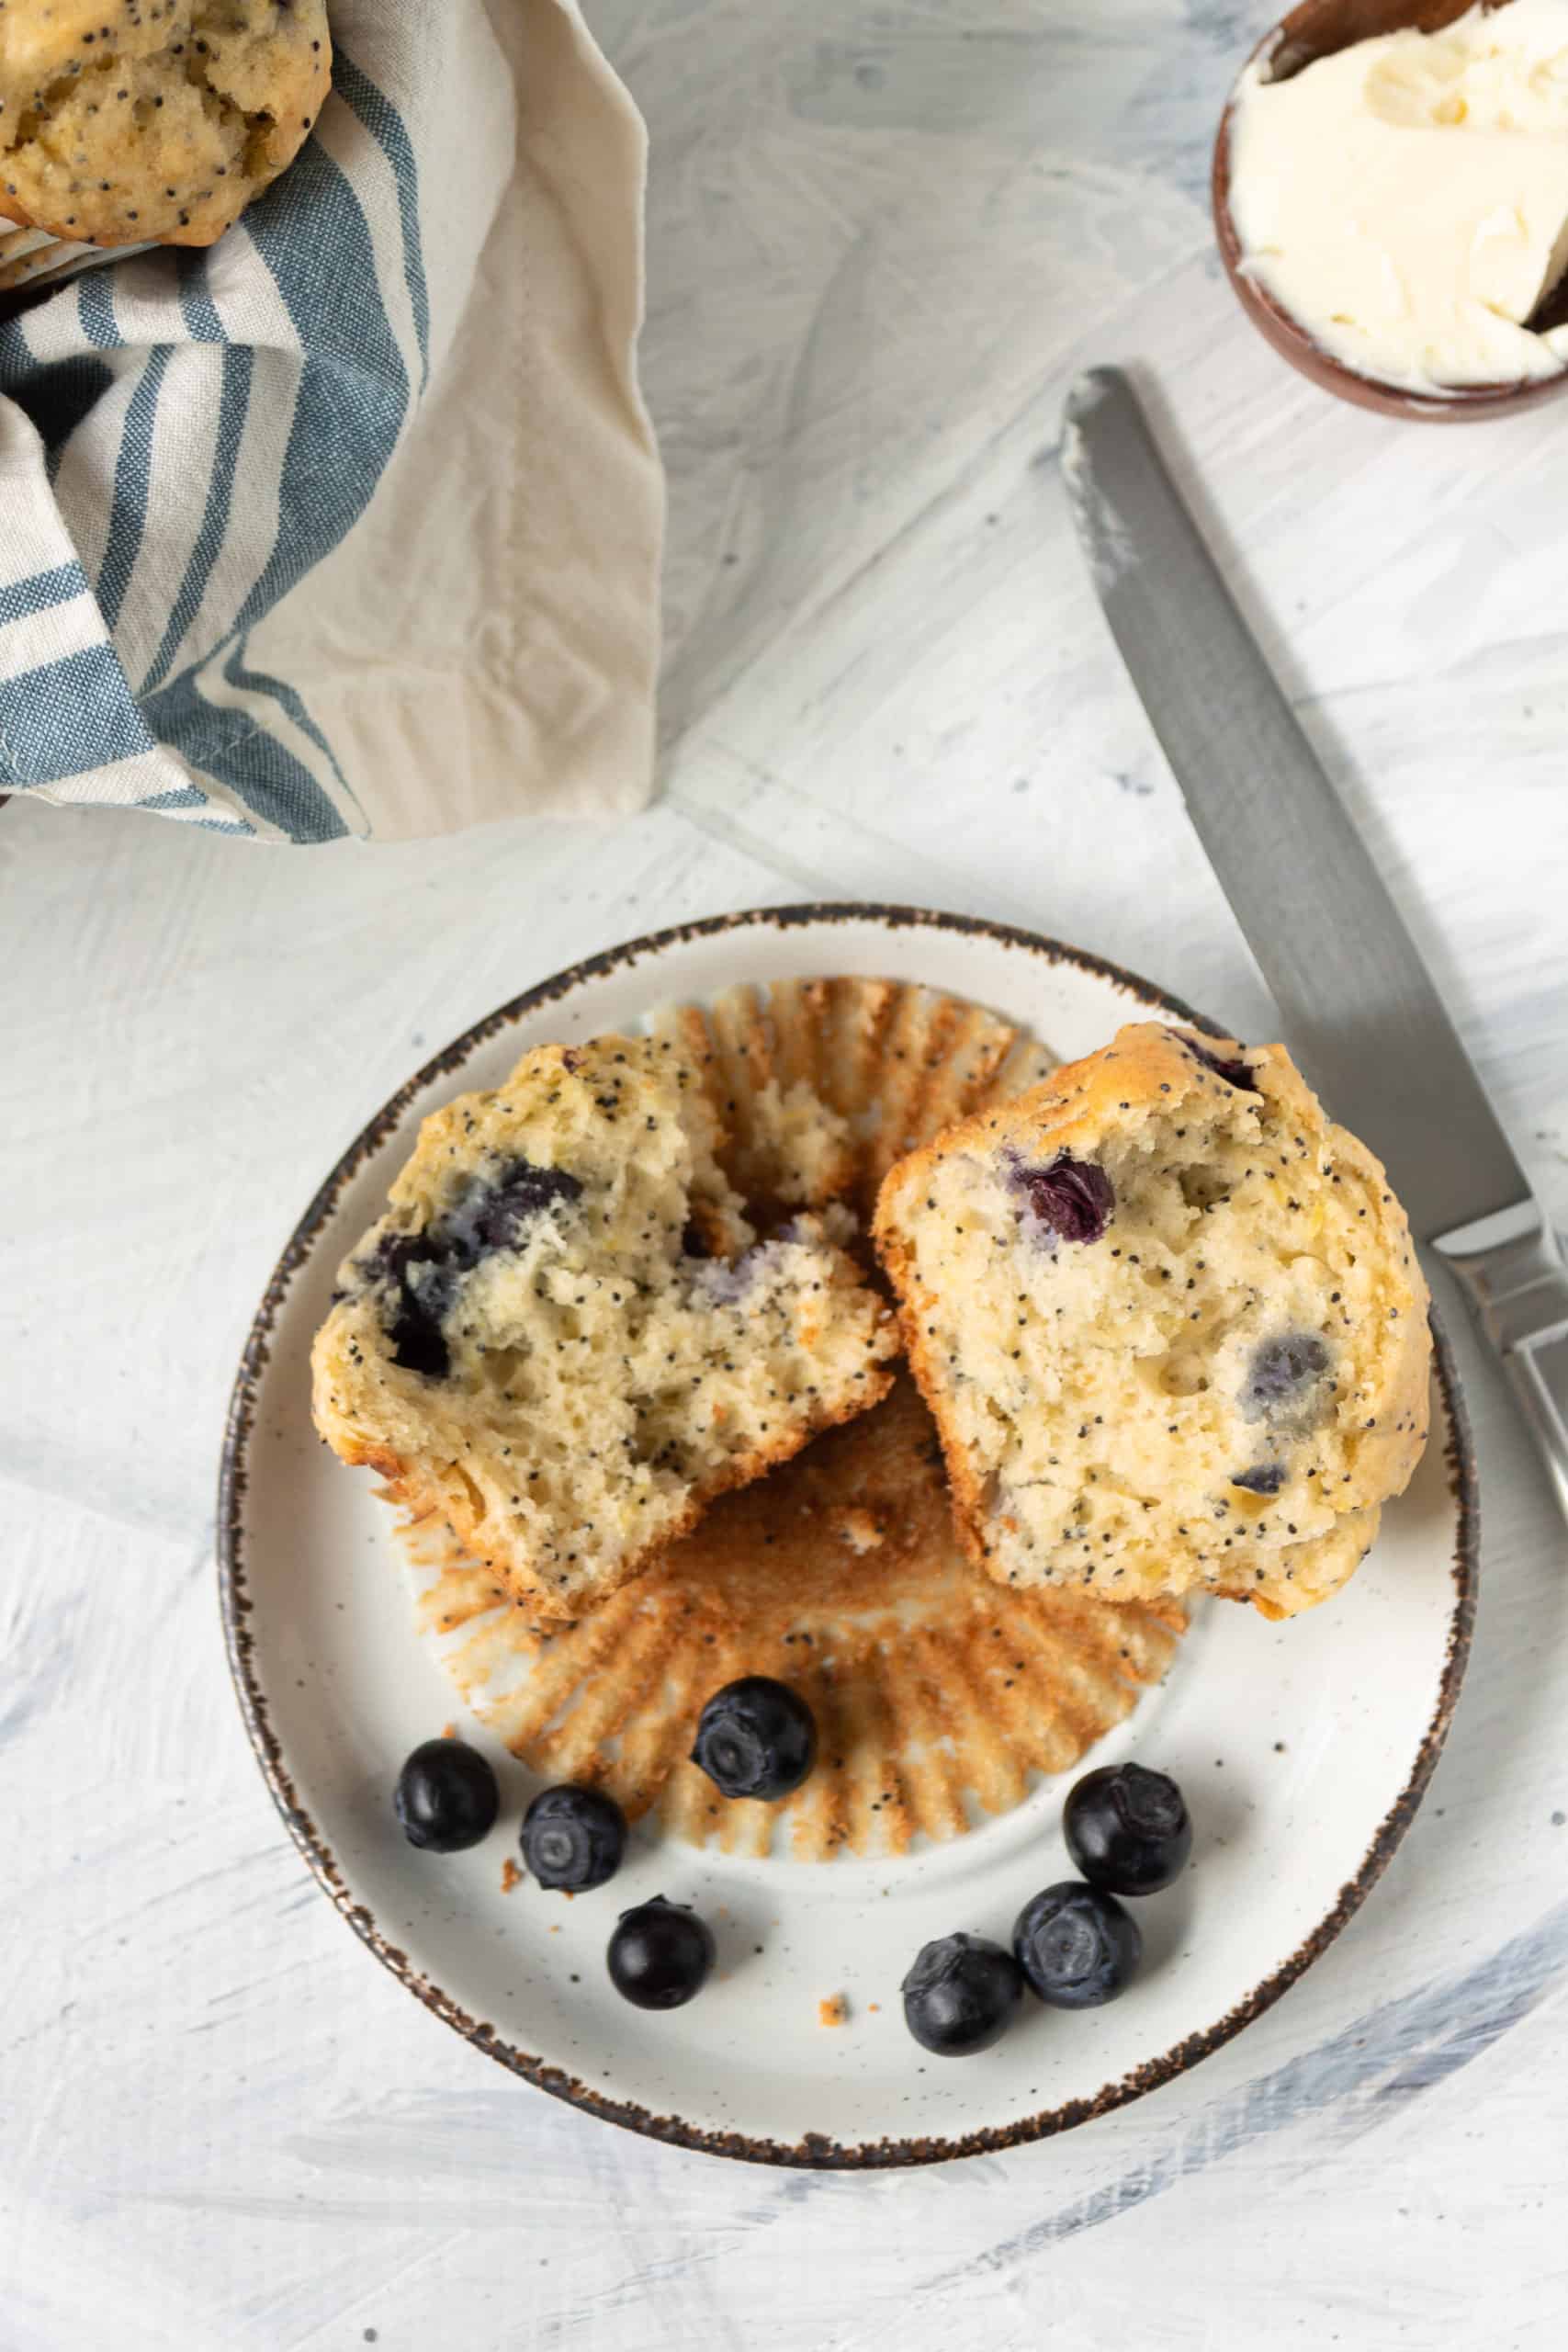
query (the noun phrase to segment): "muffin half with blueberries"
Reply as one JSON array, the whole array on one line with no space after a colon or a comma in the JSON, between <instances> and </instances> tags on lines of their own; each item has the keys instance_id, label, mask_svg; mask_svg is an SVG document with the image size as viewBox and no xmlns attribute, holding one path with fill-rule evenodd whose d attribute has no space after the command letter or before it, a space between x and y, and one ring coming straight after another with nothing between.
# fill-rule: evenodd
<instances>
[{"instance_id":1,"label":"muffin half with blueberries","mask_svg":"<svg viewBox=\"0 0 1568 2352\"><path fill-rule=\"evenodd\" d=\"M890 1314L840 1243L853 1227L846 1211L795 1212L761 1236L718 1164L719 1128L705 1091L669 1040L614 1037L527 1052L501 1088L462 1097L424 1121L413 1157L392 1186L389 1209L344 1264L337 1298L312 1351L316 1427L343 1459L379 1470L392 1500L440 1515L501 1583L546 1620L585 1614L695 1523L710 1501L791 1456L817 1431L865 1411L886 1393L897 1337ZM803 1149L831 1114L805 1104Z\"/></svg>"},{"instance_id":2,"label":"muffin half with blueberries","mask_svg":"<svg viewBox=\"0 0 1568 2352\"><path fill-rule=\"evenodd\" d=\"M1010 1103L971 1117L896 1165L881 1188L876 1243L897 1292L910 1363L942 1434L958 1531L972 1556L1002 1583L1086 1587L1112 1600L1208 1589L1286 1617L1323 1600L1350 1576L1376 1536L1381 1505L1408 1484L1427 1435L1429 1340L1427 1292L1404 1213L1371 1153L1327 1117L1281 1046L1252 1048L1139 1023Z\"/></svg>"}]
</instances>

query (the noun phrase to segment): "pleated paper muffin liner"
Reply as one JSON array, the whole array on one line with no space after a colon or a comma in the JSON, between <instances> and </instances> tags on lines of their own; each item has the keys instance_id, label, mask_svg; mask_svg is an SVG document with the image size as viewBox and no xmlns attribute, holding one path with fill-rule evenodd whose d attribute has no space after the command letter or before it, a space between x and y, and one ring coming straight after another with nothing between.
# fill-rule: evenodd
<instances>
[{"instance_id":1,"label":"pleated paper muffin liner","mask_svg":"<svg viewBox=\"0 0 1568 2352\"><path fill-rule=\"evenodd\" d=\"M633 1817L652 1812L676 1835L730 1851L812 1859L902 1853L919 1837L939 1843L1016 1805L1041 1776L1066 1771L1166 1673L1186 1621L1179 1603L1116 1607L1076 1590L1016 1592L990 1582L958 1550L934 1426L907 1374L885 1401L748 1487L724 1498L659 1564L574 1625L536 1625L434 1515L400 1526L420 1624L468 1707L536 1773L604 1787ZM674 1007L650 1018L702 1073L729 1133L730 1170L750 1200L799 1200L800 1174L786 1148L791 1090L807 1085L849 1123L849 1146L821 1175L863 1217L891 1161L970 1110L1020 1091L1053 1068L1054 1057L1013 1024L960 1000L897 982L840 978L735 989L709 1008ZM819 1762L803 1790L775 1804L722 1800L687 1758L703 1702L725 1682L747 1673L776 1674L807 1698L819 1724Z\"/></svg>"}]
</instances>

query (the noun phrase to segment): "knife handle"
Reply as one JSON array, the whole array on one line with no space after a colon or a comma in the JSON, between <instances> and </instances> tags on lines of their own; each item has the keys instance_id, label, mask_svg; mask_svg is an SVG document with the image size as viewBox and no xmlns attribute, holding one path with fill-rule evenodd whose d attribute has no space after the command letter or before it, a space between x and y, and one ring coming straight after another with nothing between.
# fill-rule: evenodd
<instances>
[{"instance_id":1,"label":"knife handle","mask_svg":"<svg viewBox=\"0 0 1568 2352\"><path fill-rule=\"evenodd\" d=\"M1563 1244L1531 1199L1441 1238L1434 1245L1464 1283L1483 1329L1497 1351L1531 1424L1554 1478L1560 1505L1568 1519L1568 1274Z\"/></svg>"}]
</instances>

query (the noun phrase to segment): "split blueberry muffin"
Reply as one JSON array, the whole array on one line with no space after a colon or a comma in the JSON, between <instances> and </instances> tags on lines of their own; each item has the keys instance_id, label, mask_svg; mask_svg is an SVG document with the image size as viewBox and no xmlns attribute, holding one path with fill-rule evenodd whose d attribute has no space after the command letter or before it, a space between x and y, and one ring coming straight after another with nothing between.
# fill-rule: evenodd
<instances>
[{"instance_id":1,"label":"split blueberry muffin","mask_svg":"<svg viewBox=\"0 0 1568 2352\"><path fill-rule=\"evenodd\" d=\"M380 1470L394 1501L442 1514L467 1547L541 1617L573 1617L591 1609L696 1522L707 1502L795 1453L814 1432L865 1410L887 1391L896 1337L891 1317L840 1245L853 1223L841 1208L798 1213L760 1238L718 1163L719 1128L704 1090L668 1041L615 1037L529 1051L500 1089L464 1096L424 1122L414 1156L391 1188L389 1209L344 1263L338 1297L312 1351L316 1426L342 1458ZM826 1108L796 1103L794 1125L804 1151L829 1153Z\"/></svg>"},{"instance_id":2,"label":"split blueberry muffin","mask_svg":"<svg viewBox=\"0 0 1568 2352\"><path fill-rule=\"evenodd\" d=\"M976 1114L899 1162L884 1181L875 1222L876 1243L897 1291L910 1363L941 1430L959 1533L974 1558L1001 1582L1086 1585L1113 1600L1202 1589L1252 1600L1269 1617L1291 1615L1325 1598L1349 1577L1376 1536L1381 1503L1408 1484L1427 1434L1428 1300L1404 1214L1373 1156L1327 1117L1282 1048L1204 1039L1143 1023L1006 1105Z\"/></svg>"}]
</instances>

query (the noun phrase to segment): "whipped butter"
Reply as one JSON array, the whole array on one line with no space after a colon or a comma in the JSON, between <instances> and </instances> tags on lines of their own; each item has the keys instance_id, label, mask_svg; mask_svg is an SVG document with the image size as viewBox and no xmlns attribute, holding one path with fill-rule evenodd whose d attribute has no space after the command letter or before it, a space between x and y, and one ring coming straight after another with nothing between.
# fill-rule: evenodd
<instances>
[{"instance_id":1,"label":"whipped butter","mask_svg":"<svg viewBox=\"0 0 1568 2352\"><path fill-rule=\"evenodd\" d=\"M1568 266L1568 0L1511 0L1493 11L1477 6L1438 34L1404 31L1366 40L1276 83L1264 58L1242 76L1231 121L1229 207L1247 272L1328 353L1361 373L1417 392L1542 377L1568 367L1568 327L1537 334L1525 324Z\"/></svg>"}]
</instances>

